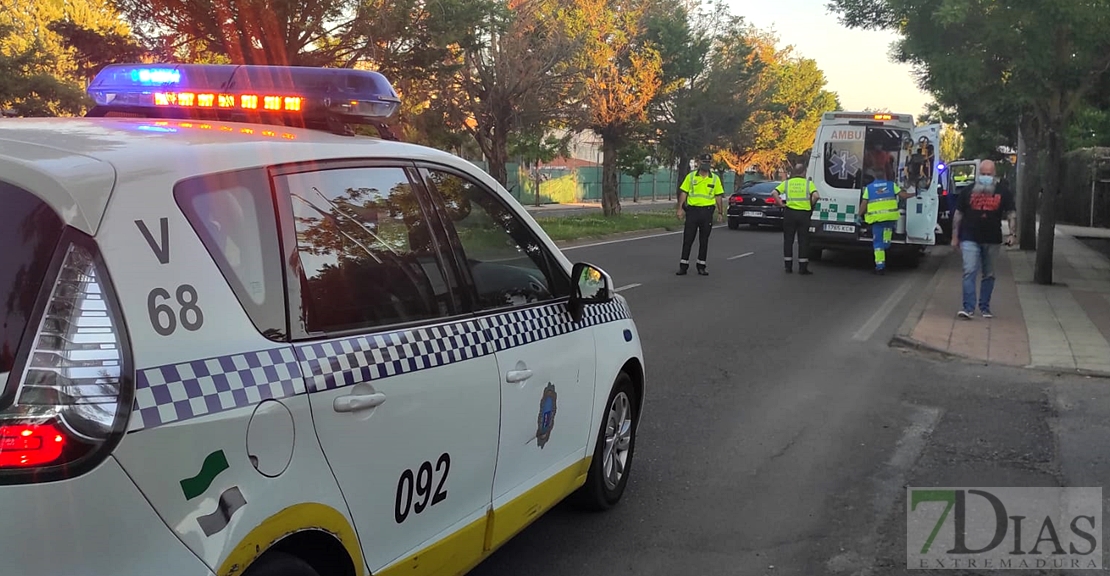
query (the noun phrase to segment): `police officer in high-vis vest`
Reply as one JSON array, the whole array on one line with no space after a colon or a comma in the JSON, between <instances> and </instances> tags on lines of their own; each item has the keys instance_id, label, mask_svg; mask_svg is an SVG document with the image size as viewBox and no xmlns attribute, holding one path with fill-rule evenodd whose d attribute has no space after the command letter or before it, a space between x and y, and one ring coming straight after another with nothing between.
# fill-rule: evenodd
<instances>
[{"instance_id":1,"label":"police officer in high-vis vest","mask_svg":"<svg viewBox=\"0 0 1110 576\"><path fill-rule=\"evenodd\" d=\"M712 171L712 157L706 153L700 157L699 171L689 173L680 186L678 195L679 207L676 212L680 219L685 217L685 224L679 269L677 275L687 275L690 254L695 237L699 238L699 251L696 266L699 275L708 275L706 261L710 234L713 227L713 216L716 209L719 222L724 220L724 188L720 177Z\"/></svg>"},{"instance_id":2,"label":"police officer in high-vis vest","mask_svg":"<svg viewBox=\"0 0 1110 576\"><path fill-rule=\"evenodd\" d=\"M870 226L873 242L875 268L874 272L880 275L884 274L886 261L886 251L891 243L895 227L899 218L899 198L911 198L913 194L901 190L894 181L883 179L876 179L864 188L859 211L866 223Z\"/></svg>"},{"instance_id":3,"label":"police officer in high-vis vest","mask_svg":"<svg viewBox=\"0 0 1110 576\"><path fill-rule=\"evenodd\" d=\"M796 164L792 176L779 184L774 190L772 196L776 204L784 207L783 214L784 249L785 269L787 273L793 273L793 248L795 234L798 239L798 251L799 273L803 275L812 275L808 268L809 232L812 210L817 204L819 197L816 186L804 177L805 169L804 165Z\"/></svg>"}]
</instances>

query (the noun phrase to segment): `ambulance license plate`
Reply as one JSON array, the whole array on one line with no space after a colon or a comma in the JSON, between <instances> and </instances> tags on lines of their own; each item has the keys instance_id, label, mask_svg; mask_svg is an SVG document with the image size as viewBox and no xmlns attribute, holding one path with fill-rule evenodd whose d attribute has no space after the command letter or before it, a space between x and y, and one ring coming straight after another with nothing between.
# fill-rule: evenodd
<instances>
[{"instance_id":1,"label":"ambulance license plate","mask_svg":"<svg viewBox=\"0 0 1110 576\"><path fill-rule=\"evenodd\" d=\"M765 215L761 212L755 211L745 211L747 212L743 212L743 216L748 217L762 217Z\"/></svg>"},{"instance_id":2,"label":"ambulance license plate","mask_svg":"<svg viewBox=\"0 0 1110 576\"><path fill-rule=\"evenodd\" d=\"M856 229L850 225L828 224L824 224L824 231L829 232L834 232L853 233Z\"/></svg>"}]
</instances>

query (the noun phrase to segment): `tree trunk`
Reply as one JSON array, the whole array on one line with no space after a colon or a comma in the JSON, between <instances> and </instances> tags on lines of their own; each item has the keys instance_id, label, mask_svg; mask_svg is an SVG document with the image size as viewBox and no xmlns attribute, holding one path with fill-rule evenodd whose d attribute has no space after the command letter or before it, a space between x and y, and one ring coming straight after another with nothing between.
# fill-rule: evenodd
<instances>
[{"instance_id":1,"label":"tree trunk","mask_svg":"<svg viewBox=\"0 0 1110 576\"><path fill-rule=\"evenodd\" d=\"M1066 126L1061 115L1057 112L1051 114L1045 133L1047 154L1044 167L1044 190L1039 204L1039 228L1037 232L1036 258L1034 272L1034 280L1037 284L1051 285L1053 281L1054 236L1056 217L1056 200L1062 186L1063 177L1064 133Z\"/></svg>"},{"instance_id":2,"label":"tree trunk","mask_svg":"<svg viewBox=\"0 0 1110 576\"><path fill-rule=\"evenodd\" d=\"M676 179L676 184L674 190L677 198L681 186L684 181L686 176L690 170L689 165L691 159L683 154L679 159L679 164L675 173Z\"/></svg>"},{"instance_id":3,"label":"tree trunk","mask_svg":"<svg viewBox=\"0 0 1110 576\"><path fill-rule=\"evenodd\" d=\"M488 169L490 176L506 188L508 187L507 170L508 154L507 147L499 147L495 145L490 148L487 154Z\"/></svg>"},{"instance_id":4,"label":"tree trunk","mask_svg":"<svg viewBox=\"0 0 1110 576\"><path fill-rule=\"evenodd\" d=\"M652 201L653 203L657 201L657 168L652 174Z\"/></svg>"},{"instance_id":5,"label":"tree trunk","mask_svg":"<svg viewBox=\"0 0 1110 576\"><path fill-rule=\"evenodd\" d=\"M1027 117L1019 124L1018 153L1019 158L1016 185L1016 201L1018 212L1018 233L1021 250L1035 250L1037 245L1036 236L1037 198L1043 179L1039 177L1043 167L1039 161L1041 148L1040 135L1036 133L1033 121Z\"/></svg>"},{"instance_id":6,"label":"tree trunk","mask_svg":"<svg viewBox=\"0 0 1110 576\"><path fill-rule=\"evenodd\" d=\"M633 203L639 203L639 192L640 176L636 176L634 179L634 188Z\"/></svg>"},{"instance_id":7,"label":"tree trunk","mask_svg":"<svg viewBox=\"0 0 1110 576\"><path fill-rule=\"evenodd\" d=\"M621 211L619 192L619 184L617 162L618 143L615 138L603 135L602 206L604 216L610 216L619 215Z\"/></svg>"},{"instance_id":8,"label":"tree trunk","mask_svg":"<svg viewBox=\"0 0 1110 576\"><path fill-rule=\"evenodd\" d=\"M489 150L487 154L489 163L489 172L491 176L504 186L507 187L507 166L509 154L508 135L509 131L507 125L503 126L503 122L495 121L495 126L489 132ZM523 182L521 186L523 193Z\"/></svg>"}]
</instances>

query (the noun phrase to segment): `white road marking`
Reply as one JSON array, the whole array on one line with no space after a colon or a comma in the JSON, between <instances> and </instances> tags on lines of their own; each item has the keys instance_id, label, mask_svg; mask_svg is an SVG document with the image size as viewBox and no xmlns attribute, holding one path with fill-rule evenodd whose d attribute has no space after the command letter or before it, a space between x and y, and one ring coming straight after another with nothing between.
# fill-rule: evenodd
<instances>
[{"instance_id":1,"label":"white road marking","mask_svg":"<svg viewBox=\"0 0 1110 576\"><path fill-rule=\"evenodd\" d=\"M614 289L614 292L619 292L633 288L638 287L643 285L640 283L633 283L628 285L617 288Z\"/></svg>"},{"instance_id":2,"label":"white road marking","mask_svg":"<svg viewBox=\"0 0 1110 576\"><path fill-rule=\"evenodd\" d=\"M582 245L559 248L561 252L576 249L593 247L639 240L675 235L683 234L683 231L677 231L673 232L661 233L643 236L621 239L600 242ZM720 228L726 225L723 224L712 227L715 228Z\"/></svg>"},{"instance_id":3,"label":"white road marking","mask_svg":"<svg viewBox=\"0 0 1110 576\"><path fill-rule=\"evenodd\" d=\"M886 318L907 294L912 286L911 280L907 278L895 292L891 294L883 304L871 317L853 336L853 340L860 341L865 341L871 338L875 331L879 328Z\"/></svg>"},{"instance_id":4,"label":"white road marking","mask_svg":"<svg viewBox=\"0 0 1110 576\"><path fill-rule=\"evenodd\" d=\"M851 572L855 576L870 576L874 574L875 552L880 536L879 531L897 511L893 506L900 494L905 493L907 476L926 447L927 440L937 425L942 415L942 409L929 406L914 406L910 420L886 466L872 478L873 495L871 504L874 515L871 530L853 550L842 553L832 558L825 565L833 573Z\"/></svg>"},{"instance_id":5,"label":"white road marking","mask_svg":"<svg viewBox=\"0 0 1110 576\"><path fill-rule=\"evenodd\" d=\"M753 252L748 252L746 253L730 257L726 260L734 260L742 258L753 255L755 253Z\"/></svg>"}]
</instances>

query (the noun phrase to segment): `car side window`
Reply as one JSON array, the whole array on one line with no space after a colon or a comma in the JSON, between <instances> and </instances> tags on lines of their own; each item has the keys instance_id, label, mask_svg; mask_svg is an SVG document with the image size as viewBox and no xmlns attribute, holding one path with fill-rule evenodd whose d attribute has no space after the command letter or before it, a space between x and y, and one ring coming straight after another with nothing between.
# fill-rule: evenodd
<instances>
[{"instance_id":1,"label":"car side window","mask_svg":"<svg viewBox=\"0 0 1110 576\"><path fill-rule=\"evenodd\" d=\"M486 309L543 302L570 295L569 278L556 264L526 224L521 220L491 192L475 182L451 172L429 169L427 173L428 186L443 202L449 218L448 226L459 239L465 261L475 284L479 308Z\"/></svg>"},{"instance_id":2,"label":"car side window","mask_svg":"<svg viewBox=\"0 0 1110 576\"><path fill-rule=\"evenodd\" d=\"M323 170L285 175L277 178L278 189L289 195L292 206L298 253L301 264L301 289L305 327L309 333L332 332L381 327L454 315L458 307L439 256L428 219L407 172L400 167L367 167Z\"/></svg>"}]
</instances>

